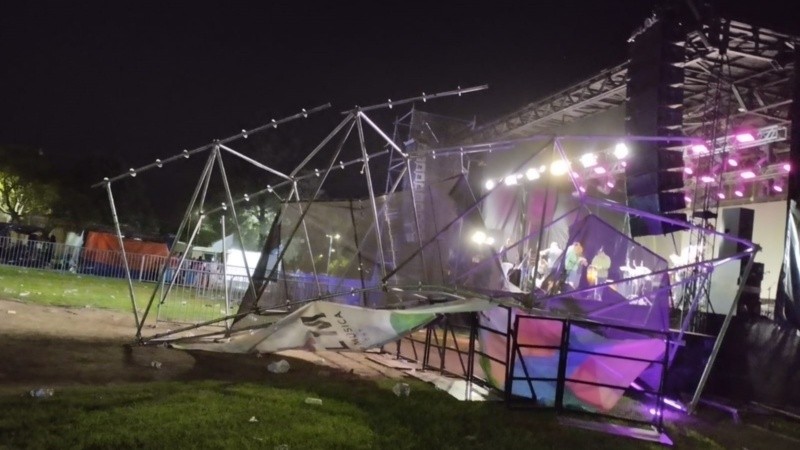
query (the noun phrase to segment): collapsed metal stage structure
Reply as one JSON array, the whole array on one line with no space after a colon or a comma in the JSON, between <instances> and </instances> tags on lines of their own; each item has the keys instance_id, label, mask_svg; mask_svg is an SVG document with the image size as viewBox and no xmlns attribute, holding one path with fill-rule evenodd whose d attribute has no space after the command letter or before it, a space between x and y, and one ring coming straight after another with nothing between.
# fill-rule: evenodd
<instances>
[{"instance_id":1,"label":"collapsed metal stage structure","mask_svg":"<svg viewBox=\"0 0 800 450\"><path fill-rule=\"evenodd\" d=\"M167 301L174 283L165 270L143 310L128 278L139 343L171 343L177 347L236 352L270 352L293 347L361 350L393 342L441 317L470 313L468 360L460 376L502 390L508 400L603 414L661 428L664 379L675 351L707 296L706 285L716 267L743 262L743 275L746 279L759 247L746 240L714 231L707 221L684 222L630 208L622 202L595 197L583 181L595 175L572 170L569 146L589 142L610 152L625 141L677 141L688 150L695 144L713 145L720 135L715 117L722 107L735 109L724 114L760 130L758 151L767 152L773 165L786 150L786 85L794 63L785 56L793 43L792 38L730 21L728 47L723 54L704 41L702 33L690 34L687 42L684 136L573 136L548 133L560 125L622 105L625 99L626 63L476 130L470 123L442 119L441 127L431 127L432 115L414 110L402 119L409 136L384 131L368 116L371 111L485 90L483 85L344 111L344 118L289 174L233 149L236 141L327 109L318 107L156 162L97 183L106 189L123 253L124 249L111 186L149 170L207 152L207 158L176 236L193 245L203 222L217 216L230 223L240 244L243 238L237 207L261 195L276 196L282 205L266 240L258 267L246 267L249 288L242 299L227 298L224 316L151 336L143 335L152 310ZM711 239L731 242L741 250L725 257L701 256L676 266L628 236L625 223L632 216L689 231L699 244ZM230 189L223 156L242 159L280 180L260 191L237 196ZM473 173L473 163L508 151L528 155L505 176L484 189ZM318 198L334 172L362 181L368 198L338 202ZM739 287L688 409L696 407L743 287ZM206 199L215 172L222 181L226 203L208 206ZM513 224L513 240L492 236L491 221ZM708 108L709 83L731 100ZM681 309L678 333L670 332L669 309ZM701 197L703 209L717 209L720 202L707 193ZM389 168L385 192L379 192L377 171ZM354 145L359 156L343 162L345 146ZM624 178L624 156L609 171ZM299 182L313 184L312 194L302 197ZM379 151L364 136L373 131L381 143ZM687 176L685 186L699 191L699 183ZM426 348L439 335L428 330ZM557 255L546 251L553 242L561 249ZM719 75L722 66L728 73L723 83Z\"/></svg>"}]
</instances>

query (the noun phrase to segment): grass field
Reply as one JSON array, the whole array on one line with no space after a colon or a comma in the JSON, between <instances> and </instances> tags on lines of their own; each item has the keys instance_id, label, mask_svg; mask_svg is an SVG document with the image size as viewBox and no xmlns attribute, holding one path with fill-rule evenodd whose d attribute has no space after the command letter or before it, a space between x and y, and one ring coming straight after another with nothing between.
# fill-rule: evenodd
<instances>
[{"instance_id":1,"label":"grass field","mask_svg":"<svg viewBox=\"0 0 800 450\"><path fill-rule=\"evenodd\" d=\"M125 279L111 278L0 265L0 295L5 298L34 302L47 305L74 307L89 307L132 311L128 284ZM187 322L195 322L212 319L224 315L225 311L224 298L218 295L201 296L195 289L176 286L160 309L159 319ZM137 282L133 283L135 297L139 311L143 311L153 292L155 283ZM156 313L155 303L151 313Z\"/></svg>"},{"instance_id":2,"label":"grass field","mask_svg":"<svg viewBox=\"0 0 800 450\"><path fill-rule=\"evenodd\" d=\"M18 396L0 396L0 447L63 448L275 448L286 444L291 449L399 449L496 448L501 449L570 448L616 449L660 447L644 443L561 426L551 412L511 411L499 403L460 402L422 383L413 383L410 397L398 398L391 391L392 382L375 382L297 377L290 374L268 385L209 381L181 383L170 382L93 388L77 388L57 392L53 398L37 399ZM721 448L696 433L673 436L681 448ZM303 402L309 396L323 399L322 405L308 405Z\"/></svg>"}]
</instances>

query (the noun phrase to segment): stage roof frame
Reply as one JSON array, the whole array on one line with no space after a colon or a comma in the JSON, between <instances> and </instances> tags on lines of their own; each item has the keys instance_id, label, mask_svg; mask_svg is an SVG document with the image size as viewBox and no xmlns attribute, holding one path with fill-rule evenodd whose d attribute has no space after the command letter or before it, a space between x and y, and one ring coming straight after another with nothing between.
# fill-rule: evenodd
<instances>
[{"instance_id":1,"label":"stage roof frame","mask_svg":"<svg viewBox=\"0 0 800 450\"><path fill-rule=\"evenodd\" d=\"M793 51L798 42L798 37L730 20L725 82L731 87L727 93L737 107L730 115L735 122L755 122L755 126L788 125L788 112L791 102L791 87L789 83L794 66ZM628 62L626 61L543 99L529 104L511 113L478 127L468 135L459 136L458 143L469 144L517 138L546 133L556 127L625 104ZM684 132L687 136L696 136L701 132L705 117L710 112L705 94L714 72L711 68L719 61L720 51L716 48L707 49L698 31L688 33L685 43L687 54L685 67Z\"/></svg>"}]
</instances>

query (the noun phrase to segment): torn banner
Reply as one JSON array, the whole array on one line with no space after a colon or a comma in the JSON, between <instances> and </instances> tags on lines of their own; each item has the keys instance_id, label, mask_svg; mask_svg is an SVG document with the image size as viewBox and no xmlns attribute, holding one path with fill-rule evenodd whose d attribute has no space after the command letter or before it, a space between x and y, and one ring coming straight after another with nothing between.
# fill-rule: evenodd
<instances>
[{"instance_id":1,"label":"torn banner","mask_svg":"<svg viewBox=\"0 0 800 450\"><path fill-rule=\"evenodd\" d=\"M319 350L363 350L380 346L398 339L432 321L439 314L483 311L496 305L487 300L479 299L468 299L402 310L379 310L322 301L312 302L285 316L269 324L264 322L267 318L251 314L237 323L238 327L225 342L187 341L173 345L177 348L232 353L269 353L296 348L313 348Z\"/></svg>"}]
</instances>

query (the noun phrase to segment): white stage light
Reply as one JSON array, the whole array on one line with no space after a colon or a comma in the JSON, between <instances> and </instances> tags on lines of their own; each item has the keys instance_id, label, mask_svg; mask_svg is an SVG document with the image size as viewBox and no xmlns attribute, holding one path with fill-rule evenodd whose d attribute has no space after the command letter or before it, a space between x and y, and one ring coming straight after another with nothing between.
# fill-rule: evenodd
<instances>
[{"instance_id":1,"label":"white stage light","mask_svg":"<svg viewBox=\"0 0 800 450\"><path fill-rule=\"evenodd\" d=\"M569 163L562 159L560 159L555 161L551 164L550 171L552 175L557 176L561 176L567 173L569 169Z\"/></svg>"},{"instance_id":2,"label":"white stage light","mask_svg":"<svg viewBox=\"0 0 800 450\"><path fill-rule=\"evenodd\" d=\"M584 168L588 168L593 167L597 164L598 160L596 155L592 153L587 153L583 155L582 155L580 159L580 161Z\"/></svg>"},{"instance_id":3,"label":"white stage light","mask_svg":"<svg viewBox=\"0 0 800 450\"><path fill-rule=\"evenodd\" d=\"M527 179L532 181L540 178L540 174L538 170L534 168L529 168L525 173L525 175Z\"/></svg>"},{"instance_id":4,"label":"white stage light","mask_svg":"<svg viewBox=\"0 0 800 450\"><path fill-rule=\"evenodd\" d=\"M616 144L613 154L619 160L623 159L627 157L629 153L629 149L625 143L620 142Z\"/></svg>"},{"instance_id":5,"label":"white stage light","mask_svg":"<svg viewBox=\"0 0 800 450\"><path fill-rule=\"evenodd\" d=\"M484 241L485 244L490 246L494 244L495 243L495 239L494 238L489 236Z\"/></svg>"},{"instance_id":6,"label":"white stage light","mask_svg":"<svg viewBox=\"0 0 800 450\"><path fill-rule=\"evenodd\" d=\"M505 177L503 183L507 186L512 186L517 184L517 176L515 175L510 175Z\"/></svg>"},{"instance_id":7,"label":"white stage light","mask_svg":"<svg viewBox=\"0 0 800 450\"><path fill-rule=\"evenodd\" d=\"M490 179L488 179L487 181L486 179L485 186L486 190L490 190L494 189L496 185L494 181Z\"/></svg>"},{"instance_id":8,"label":"white stage light","mask_svg":"<svg viewBox=\"0 0 800 450\"><path fill-rule=\"evenodd\" d=\"M477 231L472 235L471 240L474 242L478 244L482 244L486 242L487 236L483 231Z\"/></svg>"}]
</instances>

